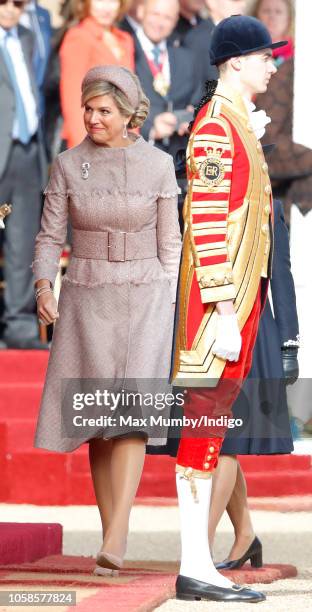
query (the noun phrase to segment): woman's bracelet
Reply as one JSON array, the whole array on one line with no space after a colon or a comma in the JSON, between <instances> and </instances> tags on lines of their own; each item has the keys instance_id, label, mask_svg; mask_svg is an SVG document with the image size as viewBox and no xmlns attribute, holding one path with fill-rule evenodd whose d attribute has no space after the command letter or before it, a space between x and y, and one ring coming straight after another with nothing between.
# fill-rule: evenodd
<instances>
[{"instance_id":1,"label":"woman's bracelet","mask_svg":"<svg viewBox=\"0 0 312 612\"><path fill-rule=\"evenodd\" d=\"M45 286L40 287L36 290L35 295L36 301L38 300L39 296L43 295L45 293L49 292L53 293L52 288L48 286L44 285Z\"/></svg>"}]
</instances>

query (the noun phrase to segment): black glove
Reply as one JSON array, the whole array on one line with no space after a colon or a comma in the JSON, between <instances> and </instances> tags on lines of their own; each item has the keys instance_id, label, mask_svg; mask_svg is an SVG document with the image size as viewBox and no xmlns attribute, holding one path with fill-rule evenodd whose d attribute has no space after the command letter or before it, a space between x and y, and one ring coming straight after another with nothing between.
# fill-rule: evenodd
<instances>
[{"instance_id":1,"label":"black glove","mask_svg":"<svg viewBox=\"0 0 312 612\"><path fill-rule=\"evenodd\" d=\"M299 365L297 356L298 356L298 347L286 347L282 349L282 358L283 368L286 385L291 385L295 383L299 376Z\"/></svg>"}]
</instances>

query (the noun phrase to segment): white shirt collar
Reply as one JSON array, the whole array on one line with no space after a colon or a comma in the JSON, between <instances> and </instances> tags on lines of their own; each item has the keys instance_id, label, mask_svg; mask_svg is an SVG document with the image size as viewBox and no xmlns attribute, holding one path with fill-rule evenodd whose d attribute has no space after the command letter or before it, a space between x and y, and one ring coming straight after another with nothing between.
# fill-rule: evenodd
<instances>
[{"instance_id":1,"label":"white shirt collar","mask_svg":"<svg viewBox=\"0 0 312 612\"><path fill-rule=\"evenodd\" d=\"M138 29L136 32L136 34L145 52L146 53L151 54L154 48L156 43L153 43L146 35L142 27L140 25ZM157 45L162 53L167 51L167 45L166 40L164 40L159 43L157 43Z\"/></svg>"},{"instance_id":2,"label":"white shirt collar","mask_svg":"<svg viewBox=\"0 0 312 612\"><path fill-rule=\"evenodd\" d=\"M139 21L138 23L135 19L128 15L126 15L126 19L135 32L141 27Z\"/></svg>"},{"instance_id":3,"label":"white shirt collar","mask_svg":"<svg viewBox=\"0 0 312 612\"><path fill-rule=\"evenodd\" d=\"M16 39L18 39L18 36L17 27L14 27L9 30L11 36ZM8 31L8 30L6 30L0 26L0 40L3 41Z\"/></svg>"},{"instance_id":4,"label":"white shirt collar","mask_svg":"<svg viewBox=\"0 0 312 612\"><path fill-rule=\"evenodd\" d=\"M197 25L198 23L198 18L195 16L193 16L189 21L190 23L193 27Z\"/></svg>"}]
</instances>

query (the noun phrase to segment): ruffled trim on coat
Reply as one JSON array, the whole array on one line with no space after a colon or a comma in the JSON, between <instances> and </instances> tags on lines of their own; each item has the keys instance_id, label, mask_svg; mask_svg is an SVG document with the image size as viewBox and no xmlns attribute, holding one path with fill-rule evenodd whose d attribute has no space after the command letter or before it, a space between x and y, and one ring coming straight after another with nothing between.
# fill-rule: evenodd
<instances>
[{"instance_id":1,"label":"ruffled trim on coat","mask_svg":"<svg viewBox=\"0 0 312 612\"><path fill-rule=\"evenodd\" d=\"M297 333L296 340L292 339L286 340L288 341L283 342L282 347L283 348L290 348L288 347L296 348L300 348L300 335L298 334Z\"/></svg>"},{"instance_id":2,"label":"ruffled trim on coat","mask_svg":"<svg viewBox=\"0 0 312 612\"><path fill-rule=\"evenodd\" d=\"M66 191L58 191L46 188L43 192L44 195L55 195L65 197L67 198L68 196L68 192Z\"/></svg>"},{"instance_id":3,"label":"ruffled trim on coat","mask_svg":"<svg viewBox=\"0 0 312 612\"><path fill-rule=\"evenodd\" d=\"M160 282L168 281L170 285L170 280L168 276L163 276L156 278L148 280L136 280L126 281L123 279L108 279L104 281L86 282L79 281L69 278L66 274L62 278L62 284L70 284L83 287L90 288L104 287L108 285L119 285L117 286L126 285L132 285L136 286L143 285L151 285L156 282Z\"/></svg>"},{"instance_id":4,"label":"ruffled trim on coat","mask_svg":"<svg viewBox=\"0 0 312 612\"><path fill-rule=\"evenodd\" d=\"M58 268L60 264L58 263L60 262L52 261L51 259L47 258L38 258L34 260L33 260L31 265L30 267L33 271L35 264L39 263L43 263L56 266Z\"/></svg>"},{"instance_id":5,"label":"ruffled trim on coat","mask_svg":"<svg viewBox=\"0 0 312 612\"><path fill-rule=\"evenodd\" d=\"M57 191L49 189L44 189L44 195L56 195L65 197L74 196L84 196L89 197L98 196L102 197L107 195L112 196L135 197L139 196L144 197L151 197L156 199L160 198L165 199L173 198L180 194L182 189L178 188L174 191L170 192L154 192L146 190L137 190L132 192L128 191L124 191L116 189L107 189L100 190L94 189L90 191L78 191L70 189L66 190L65 192L61 191Z\"/></svg>"}]
</instances>

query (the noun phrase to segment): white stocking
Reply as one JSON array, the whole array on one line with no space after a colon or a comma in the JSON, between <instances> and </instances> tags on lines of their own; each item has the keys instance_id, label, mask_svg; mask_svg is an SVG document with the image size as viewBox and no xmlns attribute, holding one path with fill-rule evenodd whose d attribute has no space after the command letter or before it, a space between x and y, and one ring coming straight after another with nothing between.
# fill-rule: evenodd
<instances>
[{"instance_id":1,"label":"white stocking","mask_svg":"<svg viewBox=\"0 0 312 612\"><path fill-rule=\"evenodd\" d=\"M198 478L194 478L197 494L197 503L194 499L191 489L190 481L186 480L180 473L176 473L176 481L180 511L181 531L181 546L182 544L180 574L195 579L220 587L229 588L234 584L216 570L211 557L208 540L208 523L211 491L212 485L212 478L204 479Z\"/></svg>"}]
</instances>

